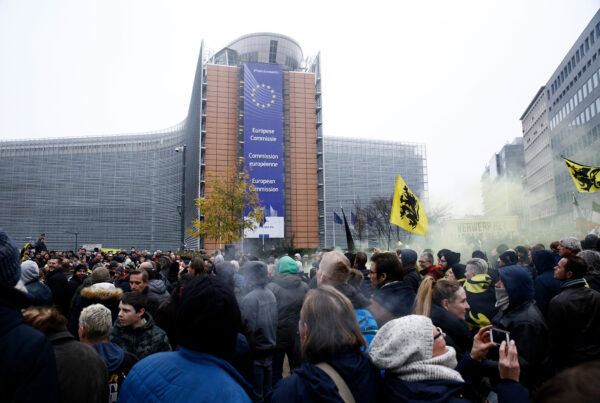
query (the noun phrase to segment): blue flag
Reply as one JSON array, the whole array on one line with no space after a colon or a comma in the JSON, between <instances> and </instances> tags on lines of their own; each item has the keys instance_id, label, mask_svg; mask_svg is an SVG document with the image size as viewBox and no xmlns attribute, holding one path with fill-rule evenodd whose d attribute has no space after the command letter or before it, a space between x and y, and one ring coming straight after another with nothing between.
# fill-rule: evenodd
<instances>
[{"instance_id":1,"label":"blue flag","mask_svg":"<svg viewBox=\"0 0 600 403\"><path fill-rule=\"evenodd\" d=\"M339 215L338 215L334 212L333 211L334 219L334 223L341 224L343 224L343 221Z\"/></svg>"},{"instance_id":2,"label":"blue flag","mask_svg":"<svg viewBox=\"0 0 600 403\"><path fill-rule=\"evenodd\" d=\"M356 218L353 212L351 210L351 222L353 225L356 221Z\"/></svg>"}]
</instances>

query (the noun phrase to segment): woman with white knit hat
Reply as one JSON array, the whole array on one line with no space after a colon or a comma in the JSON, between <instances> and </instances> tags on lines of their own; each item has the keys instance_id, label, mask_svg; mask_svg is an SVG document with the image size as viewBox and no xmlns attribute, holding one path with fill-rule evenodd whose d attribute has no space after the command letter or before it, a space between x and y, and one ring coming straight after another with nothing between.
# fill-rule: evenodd
<instances>
[{"instance_id":1,"label":"woman with white knit hat","mask_svg":"<svg viewBox=\"0 0 600 403\"><path fill-rule=\"evenodd\" d=\"M482 328L474 338L473 347L470 354L465 354L458 367L454 348L446 346L444 330L434 326L430 318L419 315L410 315L390 321L381 328L373 340L369 352L374 365L385 372L384 401L405 402L411 401L448 402L456 401L479 402L485 401L465 379L474 380L486 355L488 350L494 346L490 341L489 332L490 326ZM500 347L500 372L502 380L498 387L498 393L500 400L510 399L513 403L529 401L527 390L518 383L520 372L515 344L512 340L508 346L504 341Z\"/></svg>"}]
</instances>

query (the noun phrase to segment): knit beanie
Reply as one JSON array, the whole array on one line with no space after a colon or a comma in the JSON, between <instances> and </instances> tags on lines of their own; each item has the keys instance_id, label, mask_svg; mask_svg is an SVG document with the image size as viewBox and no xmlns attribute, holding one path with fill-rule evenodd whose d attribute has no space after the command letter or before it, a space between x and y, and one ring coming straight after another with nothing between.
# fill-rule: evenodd
<instances>
[{"instance_id":1,"label":"knit beanie","mask_svg":"<svg viewBox=\"0 0 600 403\"><path fill-rule=\"evenodd\" d=\"M279 274L294 274L298 273L299 268L298 265L295 260L288 256L283 256L285 257L280 258L278 262L277 267L276 273Z\"/></svg>"},{"instance_id":2,"label":"knit beanie","mask_svg":"<svg viewBox=\"0 0 600 403\"><path fill-rule=\"evenodd\" d=\"M448 267L450 267L460 262L460 253L455 252L451 251L448 251L443 254L447 263Z\"/></svg>"},{"instance_id":3,"label":"knit beanie","mask_svg":"<svg viewBox=\"0 0 600 403\"><path fill-rule=\"evenodd\" d=\"M21 279L25 285L26 284L32 281L39 281L39 268L36 262L29 260L25 260L21 265Z\"/></svg>"},{"instance_id":4,"label":"knit beanie","mask_svg":"<svg viewBox=\"0 0 600 403\"><path fill-rule=\"evenodd\" d=\"M596 250L596 249L599 237L594 234L588 234L585 238L584 240L585 244L585 248L588 249Z\"/></svg>"},{"instance_id":5,"label":"knit beanie","mask_svg":"<svg viewBox=\"0 0 600 403\"><path fill-rule=\"evenodd\" d=\"M371 343L369 353L373 363L378 369L384 369L406 381L445 380L464 381L459 373L454 370L456 363L455 350L447 345L447 352L433 358L433 324L429 317L418 315L408 315L388 322L379 330Z\"/></svg>"},{"instance_id":6,"label":"knit beanie","mask_svg":"<svg viewBox=\"0 0 600 403\"><path fill-rule=\"evenodd\" d=\"M415 251L411 249L403 249L401 252L401 256L402 266L404 267L410 265L414 265L417 261L418 257L416 251Z\"/></svg>"},{"instance_id":7,"label":"knit beanie","mask_svg":"<svg viewBox=\"0 0 600 403\"><path fill-rule=\"evenodd\" d=\"M186 285L182 293L176 317L176 328L179 345L188 349L213 355L227 360L231 359L235 351L237 337L241 324L241 314L233 291L219 279L212 276L204 275L196 278Z\"/></svg>"},{"instance_id":8,"label":"knit beanie","mask_svg":"<svg viewBox=\"0 0 600 403\"><path fill-rule=\"evenodd\" d=\"M465 273L466 269L466 265L458 263L454 265L451 268L456 279L457 280L465 279L466 278Z\"/></svg>"},{"instance_id":9,"label":"knit beanie","mask_svg":"<svg viewBox=\"0 0 600 403\"><path fill-rule=\"evenodd\" d=\"M563 238L560 242L564 245L563 246L569 249L574 250L581 251L582 249L580 241L577 238L573 237L565 237L567 238Z\"/></svg>"},{"instance_id":10,"label":"knit beanie","mask_svg":"<svg viewBox=\"0 0 600 403\"><path fill-rule=\"evenodd\" d=\"M91 280L92 284L100 283L110 281L110 274L109 270L104 267L98 267L93 270L93 271L91 275Z\"/></svg>"},{"instance_id":11,"label":"knit beanie","mask_svg":"<svg viewBox=\"0 0 600 403\"><path fill-rule=\"evenodd\" d=\"M11 287L15 287L21 276L21 269L19 261L19 250L14 242L3 229L0 228L0 285Z\"/></svg>"}]
</instances>

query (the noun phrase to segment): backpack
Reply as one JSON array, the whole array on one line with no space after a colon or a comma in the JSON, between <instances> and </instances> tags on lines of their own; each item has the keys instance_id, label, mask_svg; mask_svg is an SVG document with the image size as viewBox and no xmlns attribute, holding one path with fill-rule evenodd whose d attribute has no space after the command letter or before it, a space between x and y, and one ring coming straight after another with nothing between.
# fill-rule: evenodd
<instances>
[{"instance_id":1,"label":"backpack","mask_svg":"<svg viewBox=\"0 0 600 403\"><path fill-rule=\"evenodd\" d=\"M371 342L375 336L378 330L378 326L376 321L374 317L371 312L365 309L355 309L355 311L360 330L367 343L367 347L366 351L368 351L370 346Z\"/></svg>"}]
</instances>

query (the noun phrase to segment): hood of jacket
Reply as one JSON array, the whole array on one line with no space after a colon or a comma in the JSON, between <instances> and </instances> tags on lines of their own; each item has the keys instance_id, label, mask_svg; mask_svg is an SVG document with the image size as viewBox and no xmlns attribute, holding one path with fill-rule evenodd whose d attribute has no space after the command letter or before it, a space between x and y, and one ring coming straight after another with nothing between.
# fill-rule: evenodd
<instances>
[{"instance_id":1,"label":"hood of jacket","mask_svg":"<svg viewBox=\"0 0 600 403\"><path fill-rule=\"evenodd\" d=\"M273 282L283 288L292 289L299 287L302 280L298 275L294 274L280 273L282 274L276 274L273 278Z\"/></svg>"},{"instance_id":2,"label":"hood of jacket","mask_svg":"<svg viewBox=\"0 0 600 403\"><path fill-rule=\"evenodd\" d=\"M104 342L102 343L97 343L92 346L103 358L107 366L109 373L115 371L122 363L124 359L124 351L120 347L115 344L111 342Z\"/></svg>"},{"instance_id":3,"label":"hood of jacket","mask_svg":"<svg viewBox=\"0 0 600 403\"><path fill-rule=\"evenodd\" d=\"M337 355L333 358L327 361L345 381L357 401L366 401L373 397L373 377L368 375L372 370L370 362L366 356L357 352L346 352ZM305 387L311 390L314 401L329 402L337 401L342 402L335 384L327 374L312 364L305 363L293 371L303 380ZM356 395L365 393L364 399Z\"/></svg>"},{"instance_id":4,"label":"hood of jacket","mask_svg":"<svg viewBox=\"0 0 600 403\"><path fill-rule=\"evenodd\" d=\"M104 301L115 300L119 300L123 294L123 290L114 286L113 284L109 283L97 283L87 287L83 288L81 291L81 297L90 300Z\"/></svg>"},{"instance_id":5,"label":"hood of jacket","mask_svg":"<svg viewBox=\"0 0 600 403\"><path fill-rule=\"evenodd\" d=\"M439 403L451 401L459 395L468 395L467 399L460 399L467 401L476 401L480 399L470 399L478 396L470 390L469 384L454 381L446 380L411 382L404 381L390 374L385 376L385 389L384 393L389 401L397 399L401 396L406 401L430 402Z\"/></svg>"},{"instance_id":6,"label":"hood of jacket","mask_svg":"<svg viewBox=\"0 0 600 403\"><path fill-rule=\"evenodd\" d=\"M370 301L356 288L349 284L342 284L334 287L343 294L349 299L352 304L354 309L364 309L370 305Z\"/></svg>"},{"instance_id":7,"label":"hood of jacket","mask_svg":"<svg viewBox=\"0 0 600 403\"><path fill-rule=\"evenodd\" d=\"M168 293L167 288L163 280L158 279L154 279L149 281L148 286L148 292L153 294L160 295L166 294L168 297Z\"/></svg>"},{"instance_id":8,"label":"hood of jacket","mask_svg":"<svg viewBox=\"0 0 600 403\"><path fill-rule=\"evenodd\" d=\"M34 281L39 281L39 269L37 264L30 260L28 260L21 263L21 279L24 284Z\"/></svg>"},{"instance_id":9,"label":"hood of jacket","mask_svg":"<svg viewBox=\"0 0 600 403\"><path fill-rule=\"evenodd\" d=\"M299 266L295 260L288 256L283 256L279 261L277 265L276 274L296 274L299 270Z\"/></svg>"},{"instance_id":10,"label":"hood of jacket","mask_svg":"<svg viewBox=\"0 0 600 403\"><path fill-rule=\"evenodd\" d=\"M538 274L548 271L553 271L555 266L555 255L551 251L547 250L536 250L532 252L532 260L536 270Z\"/></svg>"},{"instance_id":11,"label":"hood of jacket","mask_svg":"<svg viewBox=\"0 0 600 403\"><path fill-rule=\"evenodd\" d=\"M506 266L499 268L499 274L503 284L506 289L509 296L509 300L510 306L516 306L527 300L530 300L534 298L534 290L533 281L530 272L524 267L516 265Z\"/></svg>"}]
</instances>

